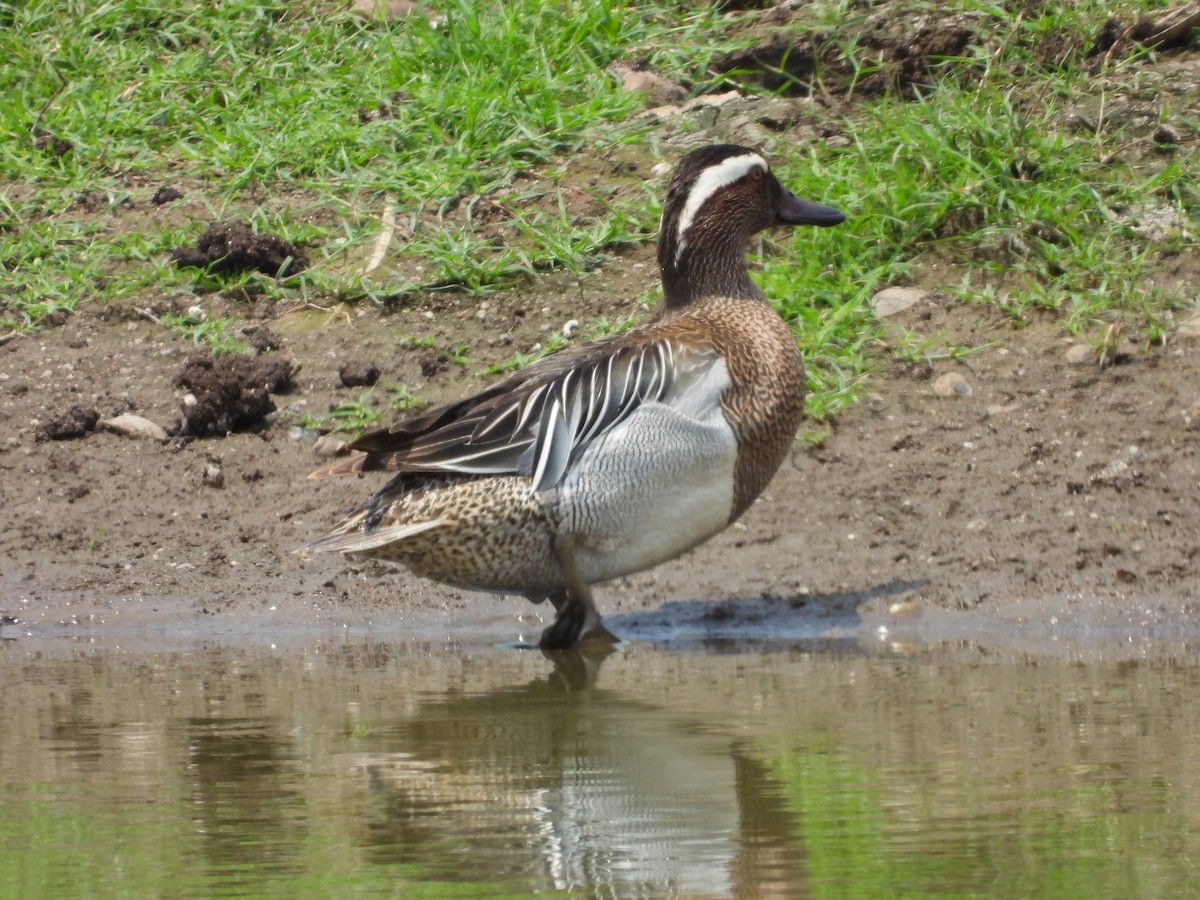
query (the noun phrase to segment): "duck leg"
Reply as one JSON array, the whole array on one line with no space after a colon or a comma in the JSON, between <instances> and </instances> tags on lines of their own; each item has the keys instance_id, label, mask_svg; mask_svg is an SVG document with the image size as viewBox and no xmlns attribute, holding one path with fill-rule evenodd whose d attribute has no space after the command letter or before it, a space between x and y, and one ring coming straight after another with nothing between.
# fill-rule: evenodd
<instances>
[{"instance_id":1,"label":"duck leg","mask_svg":"<svg viewBox=\"0 0 1200 900\"><path fill-rule=\"evenodd\" d=\"M539 644L544 649L564 649L572 647L585 640L597 640L615 643L619 640L604 626L593 599L590 587L581 575L573 554L574 540L572 535L559 535L555 542L555 549L566 583L566 588L548 596L556 611L556 620L543 631Z\"/></svg>"}]
</instances>

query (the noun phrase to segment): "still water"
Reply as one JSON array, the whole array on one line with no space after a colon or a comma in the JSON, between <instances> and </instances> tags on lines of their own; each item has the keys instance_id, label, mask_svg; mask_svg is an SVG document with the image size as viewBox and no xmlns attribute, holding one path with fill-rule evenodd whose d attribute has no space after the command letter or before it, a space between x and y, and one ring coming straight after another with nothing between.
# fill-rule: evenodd
<instances>
[{"instance_id":1,"label":"still water","mask_svg":"<svg viewBox=\"0 0 1200 900\"><path fill-rule=\"evenodd\" d=\"M1200 663L1188 643L1119 652L1031 652L953 640L904 644L865 635L788 644L626 645L604 660L503 647L435 647L357 639L138 650L25 639L0 641L0 897L525 897L889 897L935 895L1022 897L1160 897L1200 895Z\"/></svg>"}]
</instances>

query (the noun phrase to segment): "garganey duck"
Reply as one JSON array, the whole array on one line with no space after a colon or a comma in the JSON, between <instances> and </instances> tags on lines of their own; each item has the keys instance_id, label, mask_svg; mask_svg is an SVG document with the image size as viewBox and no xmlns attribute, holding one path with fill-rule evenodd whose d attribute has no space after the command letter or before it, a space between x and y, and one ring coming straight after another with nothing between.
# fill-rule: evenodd
<instances>
[{"instance_id":1,"label":"garganey duck","mask_svg":"<svg viewBox=\"0 0 1200 900\"><path fill-rule=\"evenodd\" d=\"M565 648L587 639L615 640L602 624L590 586L673 559L726 528L753 502L780 466L802 421L806 373L792 333L748 274L744 252L749 237L771 225L837 225L845 216L833 208L798 198L782 186L759 153L740 146L716 145L697 150L682 158L668 186L657 247L665 303L656 321L557 353L466 399L440 407L356 439L349 447L362 453L313 473L313 477L380 471L397 473L384 487L305 551L337 551L401 563L419 575L465 589L521 594L537 604L549 598L558 615L539 640L543 648Z\"/></svg>"}]
</instances>

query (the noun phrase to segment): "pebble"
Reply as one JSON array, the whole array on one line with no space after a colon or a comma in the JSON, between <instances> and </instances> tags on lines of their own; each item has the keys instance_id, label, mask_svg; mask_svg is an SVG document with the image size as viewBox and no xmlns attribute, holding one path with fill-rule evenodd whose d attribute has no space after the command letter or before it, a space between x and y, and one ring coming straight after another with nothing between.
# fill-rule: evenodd
<instances>
[{"instance_id":1,"label":"pebble","mask_svg":"<svg viewBox=\"0 0 1200 900\"><path fill-rule=\"evenodd\" d=\"M972 395L972 388L963 376L956 372L951 372L942 375L934 381L933 388L935 394L940 397L968 396Z\"/></svg>"},{"instance_id":2,"label":"pebble","mask_svg":"<svg viewBox=\"0 0 1200 900\"><path fill-rule=\"evenodd\" d=\"M331 458L337 456L346 452L346 443L332 434L323 434L315 440L313 447L314 451L318 456Z\"/></svg>"},{"instance_id":3,"label":"pebble","mask_svg":"<svg viewBox=\"0 0 1200 900\"><path fill-rule=\"evenodd\" d=\"M888 613L893 616L911 616L919 614L921 610L920 604L913 601L900 601L891 604L888 608Z\"/></svg>"},{"instance_id":4,"label":"pebble","mask_svg":"<svg viewBox=\"0 0 1200 900\"><path fill-rule=\"evenodd\" d=\"M1095 362L1096 358L1096 352L1094 348L1086 344L1076 344L1069 348L1066 354L1066 359L1069 364L1074 365L1085 365Z\"/></svg>"},{"instance_id":5,"label":"pebble","mask_svg":"<svg viewBox=\"0 0 1200 900\"><path fill-rule=\"evenodd\" d=\"M562 326L561 333L564 338L571 338L579 328L580 324L579 319L570 319Z\"/></svg>"},{"instance_id":6,"label":"pebble","mask_svg":"<svg viewBox=\"0 0 1200 900\"><path fill-rule=\"evenodd\" d=\"M201 474L201 480L204 485L216 488L223 488L225 481L223 470L220 465L214 462L209 462L204 465Z\"/></svg>"},{"instance_id":7,"label":"pebble","mask_svg":"<svg viewBox=\"0 0 1200 900\"><path fill-rule=\"evenodd\" d=\"M106 430L132 438L146 438L162 442L167 440L168 435L162 427L154 422L141 416L127 413L110 418L101 420L98 425Z\"/></svg>"},{"instance_id":8,"label":"pebble","mask_svg":"<svg viewBox=\"0 0 1200 900\"><path fill-rule=\"evenodd\" d=\"M871 305L877 318L886 318L897 314L921 301L927 296L928 292L917 288L895 287L889 287L880 291L871 298Z\"/></svg>"}]
</instances>

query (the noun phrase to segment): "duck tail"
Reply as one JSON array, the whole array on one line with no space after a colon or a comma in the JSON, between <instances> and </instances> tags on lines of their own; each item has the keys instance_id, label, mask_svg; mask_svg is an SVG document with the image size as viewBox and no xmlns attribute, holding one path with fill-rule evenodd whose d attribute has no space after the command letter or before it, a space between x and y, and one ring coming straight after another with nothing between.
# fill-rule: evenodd
<instances>
[{"instance_id":1,"label":"duck tail","mask_svg":"<svg viewBox=\"0 0 1200 900\"><path fill-rule=\"evenodd\" d=\"M320 479L331 477L365 473L375 471L389 471L392 454L380 454L360 453L337 461L314 471L307 477L311 479Z\"/></svg>"},{"instance_id":2,"label":"duck tail","mask_svg":"<svg viewBox=\"0 0 1200 900\"><path fill-rule=\"evenodd\" d=\"M364 510L350 516L329 533L294 552L303 555L321 552L362 553L387 545L396 543L443 525L442 520L438 519L422 522L386 526L367 531L361 529L362 522L370 511Z\"/></svg>"}]
</instances>

